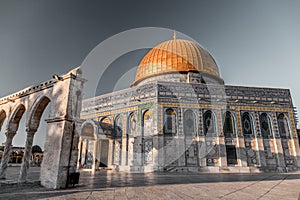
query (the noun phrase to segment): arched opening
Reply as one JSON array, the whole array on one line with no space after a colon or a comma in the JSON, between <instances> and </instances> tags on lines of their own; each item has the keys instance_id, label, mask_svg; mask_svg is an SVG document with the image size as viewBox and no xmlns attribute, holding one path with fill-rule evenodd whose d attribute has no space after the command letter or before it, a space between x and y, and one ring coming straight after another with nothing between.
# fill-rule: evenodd
<instances>
[{"instance_id":1,"label":"arched opening","mask_svg":"<svg viewBox=\"0 0 300 200\"><path fill-rule=\"evenodd\" d=\"M272 139L272 135L271 122L269 115L266 113L262 113L260 116L260 125L261 133L263 140L264 151L264 155L266 162L266 167L273 169L275 169L277 165L277 160L275 155L272 150L272 148L274 141L270 140Z\"/></svg>"},{"instance_id":2,"label":"arched opening","mask_svg":"<svg viewBox=\"0 0 300 200\"><path fill-rule=\"evenodd\" d=\"M285 116L282 112L281 114L279 114L277 118L279 131L281 139L282 138L290 138L290 133L288 124L288 120L286 116L286 114Z\"/></svg>"},{"instance_id":3,"label":"arched opening","mask_svg":"<svg viewBox=\"0 0 300 200\"><path fill-rule=\"evenodd\" d=\"M8 130L11 132L17 133L15 132L18 130L20 121L25 111L26 110L24 105L22 104L20 104L15 110L13 113L11 118L10 119L8 126Z\"/></svg>"},{"instance_id":4,"label":"arched opening","mask_svg":"<svg viewBox=\"0 0 300 200\"><path fill-rule=\"evenodd\" d=\"M5 178L7 169L8 167L8 162L10 161L11 155L14 157L16 155L12 154L11 154L11 150L13 142L13 140L15 136L17 131L18 131L19 125L23 115L24 114L26 109L24 105L22 104L20 104L14 109L10 118L8 121L6 133L6 140L2 158L1 160L0 179ZM3 118L3 113L2 116Z\"/></svg>"},{"instance_id":5,"label":"arched opening","mask_svg":"<svg viewBox=\"0 0 300 200\"><path fill-rule=\"evenodd\" d=\"M185 140L185 155L186 165L189 166L196 166L198 162L198 150L196 140L195 142L194 138L197 134L196 133L196 118L195 113L191 110L189 109L184 112L183 117L184 132Z\"/></svg>"},{"instance_id":6,"label":"arched opening","mask_svg":"<svg viewBox=\"0 0 300 200\"><path fill-rule=\"evenodd\" d=\"M3 110L1 110L0 113L0 132L1 130L1 129L3 125L6 120L6 112ZM5 134L1 132L0 137L0 144L4 143L5 141ZM2 159L4 149L5 148L1 146L0 153L0 164Z\"/></svg>"},{"instance_id":7,"label":"arched opening","mask_svg":"<svg viewBox=\"0 0 300 200\"><path fill-rule=\"evenodd\" d=\"M177 112L172 108L167 108L164 112L164 121L163 125L164 141L164 155L165 153L164 160L165 164L164 164L166 169L170 166L177 166L178 162L178 159L173 159L175 158L171 155L174 155L174 149L175 151L178 147L176 145L176 139L173 137L177 135ZM180 155L181 153L184 157L184 152L180 152Z\"/></svg>"},{"instance_id":8,"label":"arched opening","mask_svg":"<svg viewBox=\"0 0 300 200\"><path fill-rule=\"evenodd\" d=\"M129 116L128 121L128 131L129 129L128 134L129 136L133 136L137 135L137 118L135 113L131 113Z\"/></svg>"},{"instance_id":9,"label":"arched opening","mask_svg":"<svg viewBox=\"0 0 300 200\"><path fill-rule=\"evenodd\" d=\"M33 113L30 118L28 128L31 130L37 130L40 124L40 121L45 109L46 109L47 105L49 104L50 100L48 97L42 97L38 103L36 104L38 105L34 105L33 110L34 108Z\"/></svg>"},{"instance_id":10,"label":"arched opening","mask_svg":"<svg viewBox=\"0 0 300 200\"><path fill-rule=\"evenodd\" d=\"M223 131L226 138L230 138L235 136L234 119L232 113L230 111L226 111L224 118Z\"/></svg>"},{"instance_id":11,"label":"arched opening","mask_svg":"<svg viewBox=\"0 0 300 200\"><path fill-rule=\"evenodd\" d=\"M253 136L253 129L252 120L249 113L248 112L244 112L246 113L243 113L242 118L242 124L243 136L245 137L249 137Z\"/></svg>"},{"instance_id":12,"label":"arched opening","mask_svg":"<svg viewBox=\"0 0 300 200\"><path fill-rule=\"evenodd\" d=\"M96 164L95 159L95 154L94 150L95 150L94 145L96 145L95 139L95 128L94 126L95 124L89 121L86 121L86 122L82 124L80 137L81 135L81 140L79 146L80 150L79 155L79 166L80 168L91 169L94 163Z\"/></svg>"},{"instance_id":13,"label":"arched opening","mask_svg":"<svg viewBox=\"0 0 300 200\"><path fill-rule=\"evenodd\" d=\"M111 117L104 117L100 119L100 122L110 125L114 124L113 123L113 121Z\"/></svg>"},{"instance_id":14,"label":"arched opening","mask_svg":"<svg viewBox=\"0 0 300 200\"><path fill-rule=\"evenodd\" d=\"M0 131L1 129L3 124L6 118L6 112L3 110L1 110L0 113Z\"/></svg>"},{"instance_id":15,"label":"arched opening","mask_svg":"<svg viewBox=\"0 0 300 200\"><path fill-rule=\"evenodd\" d=\"M271 137L271 125L270 120L267 114L266 113L262 113L260 116L260 122L261 134L264 139L267 139Z\"/></svg>"},{"instance_id":16,"label":"arched opening","mask_svg":"<svg viewBox=\"0 0 300 200\"><path fill-rule=\"evenodd\" d=\"M122 140L123 124L123 120L122 115L118 115L115 117L114 124L114 131L113 137L114 135L113 142L113 164L115 165L119 165L121 164L122 150Z\"/></svg>"},{"instance_id":17,"label":"arched opening","mask_svg":"<svg viewBox=\"0 0 300 200\"><path fill-rule=\"evenodd\" d=\"M32 155L32 146L34 145L38 145L44 147L45 140L46 134L45 135L46 126L45 117L49 118L49 111L48 104L51 102L49 98L45 96L44 96L40 98L33 104L33 105L29 114L28 120L26 124L26 133L27 131L26 137L25 148L19 179L19 181L25 181L26 179L29 168L29 166L33 167L35 167L31 169L35 171L40 171L40 167L42 163L43 159L43 153L37 153L37 155ZM44 128L40 129L39 128L40 126ZM43 120L40 119L45 119Z\"/></svg>"},{"instance_id":18,"label":"arched opening","mask_svg":"<svg viewBox=\"0 0 300 200\"><path fill-rule=\"evenodd\" d=\"M165 118L164 121L164 134L169 134L173 135L177 133L177 125L176 121L177 121L176 111L174 109L170 108L169 108L167 109L166 109L164 117Z\"/></svg>"},{"instance_id":19,"label":"arched opening","mask_svg":"<svg viewBox=\"0 0 300 200\"><path fill-rule=\"evenodd\" d=\"M225 114L224 118L223 131L225 138L231 138L236 137L234 124L235 124L233 115L232 114L230 111L226 111ZM236 149L235 145L230 144L226 144L227 166L228 165L236 165L237 163L237 156Z\"/></svg>"},{"instance_id":20,"label":"arched opening","mask_svg":"<svg viewBox=\"0 0 300 200\"><path fill-rule=\"evenodd\" d=\"M290 146L289 142L288 142L291 137L290 133L290 129L288 123L288 118L285 114L281 113L277 116L278 127L281 140L281 141L285 163L287 167L292 167L294 163L293 158L290 151Z\"/></svg>"},{"instance_id":21,"label":"arched opening","mask_svg":"<svg viewBox=\"0 0 300 200\"><path fill-rule=\"evenodd\" d=\"M204 112L203 117L203 133L205 136L205 144L204 142L206 149L205 148L206 154L206 165L209 166L215 166L217 162L219 155L218 147L219 148L213 138L217 136L217 131L216 126L217 128L217 122L215 114L212 110L208 110Z\"/></svg>"},{"instance_id":22,"label":"arched opening","mask_svg":"<svg viewBox=\"0 0 300 200\"><path fill-rule=\"evenodd\" d=\"M246 157L245 159L241 158L242 160L246 161L248 166L252 166L257 163L256 154L256 153L253 147L252 136L253 138L253 121L249 112L244 112L242 115L242 121L241 119L242 125L242 130L243 132L245 149Z\"/></svg>"},{"instance_id":23,"label":"arched opening","mask_svg":"<svg viewBox=\"0 0 300 200\"><path fill-rule=\"evenodd\" d=\"M143 126L143 135L147 137L148 136L152 135L153 124L153 120L152 111L150 110L146 110L143 115L142 128Z\"/></svg>"},{"instance_id":24,"label":"arched opening","mask_svg":"<svg viewBox=\"0 0 300 200\"><path fill-rule=\"evenodd\" d=\"M184 132L185 136L196 136L196 117L193 111L191 110L186 110L184 113L184 119L183 117L184 125Z\"/></svg>"},{"instance_id":25,"label":"arched opening","mask_svg":"<svg viewBox=\"0 0 300 200\"><path fill-rule=\"evenodd\" d=\"M216 119L214 113L210 110L209 110L205 112L203 116L203 121L204 135L207 136L215 136L216 134Z\"/></svg>"},{"instance_id":26,"label":"arched opening","mask_svg":"<svg viewBox=\"0 0 300 200\"><path fill-rule=\"evenodd\" d=\"M133 146L134 146L133 143L138 142L133 138L137 136L137 117L135 112L131 112L133 113L130 113L127 119L127 124L126 141L126 165L130 165L134 162L133 159L133 151L134 153Z\"/></svg>"},{"instance_id":27,"label":"arched opening","mask_svg":"<svg viewBox=\"0 0 300 200\"><path fill-rule=\"evenodd\" d=\"M143 135L142 142L143 146L142 147L143 151L142 156L143 154L143 158L144 164L152 163L153 156L152 153L153 145L153 141L151 137L149 136L153 135L153 118L152 111L148 109L149 110L144 111L142 121Z\"/></svg>"}]
</instances>

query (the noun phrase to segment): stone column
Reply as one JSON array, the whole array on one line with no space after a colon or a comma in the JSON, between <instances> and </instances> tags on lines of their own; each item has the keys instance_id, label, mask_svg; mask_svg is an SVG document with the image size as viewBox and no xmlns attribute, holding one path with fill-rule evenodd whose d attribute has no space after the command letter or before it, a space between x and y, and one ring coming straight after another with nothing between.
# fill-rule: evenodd
<instances>
[{"instance_id":1,"label":"stone column","mask_svg":"<svg viewBox=\"0 0 300 200\"><path fill-rule=\"evenodd\" d=\"M0 179L5 179L6 177L6 171L8 166L8 162L10 157L11 150L13 137L14 137L16 133L14 132L7 132L6 135L6 139L5 146L1 163L0 170Z\"/></svg>"},{"instance_id":2,"label":"stone column","mask_svg":"<svg viewBox=\"0 0 300 200\"><path fill-rule=\"evenodd\" d=\"M78 171L81 167L80 168L81 164L82 160L81 162L82 156L82 139L80 136L79 140L78 147L79 154L77 160L77 169Z\"/></svg>"},{"instance_id":3,"label":"stone column","mask_svg":"<svg viewBox=\"0 0 300 200\"><path fill-rule=\"evenodd\" d=\"M223 167L227 166L227 159L226 144L225 139L226 141L225 137L221 136L219 136L219 145L218 143L219 147L219 159L220 161L219 166Z\"/></svg>"},{"instance_id":4,"label":"stone column","mask_svg":"<svg viewBox=\"0 0 300 200\"><path fill-rule=\"evenodd\" d=\"M30 160L32 152L31 152L33 140L34 139L34 135L36 131L30 131L32 130L28 131L27 130L27 135L25 147L25 151L23 156L21 168L19 176L18 182L25 182L27 177L27 172L28 174L29 168Z\"/></svg>"},{"instance_id":5,"label":"stone column","mask_svg":"<svg viewBox=\"0 0 300 200\"><path fill-rule=\"evenodd\" d=\"M238 150L237 153L237 158L239 162L238 161L239 166L246 167L247 167L248 163L247 161L248 159L247 154L246 150L247 151L245 144L245 138L240 136L237 138L238 144L238 146L236 146Z\"/></svg>"},{"instance_id":6,"label":"stone column","mask_svg":"<svg viewBox=\"0 0 300 200\"><path fill-rule=\"evenodd\" d=\"M96 166L96 162L97 156L96 157L97 151L97 140L94 140L92 141L93 145L93 158L92 171L93 175L98 168L98 166Z\"/></svg>"},{"instance_id":7,"label":"stone column","mask_svg":"<svg viewBox=\"0 0 300 200\"><path fill-rule=\"evenodd\" d=\"M257 139L257 143L258 149L260 159L259 163L260 161L260 165L263 169L264 168L267 166L265 154L264 143L263 145L264 141L262 137L258 137Z\"/></svg>"}]
</instances>

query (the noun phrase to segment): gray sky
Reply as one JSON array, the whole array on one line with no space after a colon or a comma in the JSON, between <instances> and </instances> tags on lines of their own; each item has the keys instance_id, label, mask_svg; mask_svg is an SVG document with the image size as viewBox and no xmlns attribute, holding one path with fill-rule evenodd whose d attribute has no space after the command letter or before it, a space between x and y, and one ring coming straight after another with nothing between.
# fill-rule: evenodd
<instances>
[{"instance_id":1,"label":"gray sky","mask_svg":"<svg viewBox=\"0 0 300 200\"><path fill-rule=\"evenodd\" d=\"M62 74L80 65L91 50L101 42L111 36L125 30L141 27L162 27L177 30L191 37L198 42L210 52L217 62L226 84L254 86L278 87L291 89L294 105L300 107L300 92L299 88L300 61L299 57L300 49L300 11L300 1L278 1L274 0L254 1L233 0L181 1L145 1L141 0L121 1L68 1L44 0L34 1L0 0L0 96L2 97L35 83L50 79L53 74ZM146 50L140 50L123 56L113 64L110 74L122 75L117 67L124 63L123 70L128 66L137 65ZM20 130L13 144L21 147L24 143L24 127L20 126ZM40 129L34 142L43 146L43 140L44 130ZM109 80L104 80L107 84L100 93L110 91ZM4 142L4 132L2 128L0 139L0 143Z\"/></svg>"}]
</instances>

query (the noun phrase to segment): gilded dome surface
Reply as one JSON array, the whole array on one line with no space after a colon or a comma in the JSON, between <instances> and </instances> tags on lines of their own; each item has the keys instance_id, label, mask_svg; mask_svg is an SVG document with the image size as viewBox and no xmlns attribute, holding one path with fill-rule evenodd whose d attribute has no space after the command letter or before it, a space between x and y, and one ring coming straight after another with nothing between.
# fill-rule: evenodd
<instances>
[{"instance_id":1,"label":"gilded dome surface","mask_svg":"<svg viewBox=\"0 0 300 200\"><path fill-rule=\"evenodd\" d=\"M178 39L174 39L160 43L149 51L143 58L139 64L136 72L136 76L135 80L131 85L136 85L141 81L150 77L158 75L172 73L176 72L185 73L193 71L212 76L221 80L217 64L211 55L204 49L199 45L192 41Z\"/></svg>"}]
</instances>

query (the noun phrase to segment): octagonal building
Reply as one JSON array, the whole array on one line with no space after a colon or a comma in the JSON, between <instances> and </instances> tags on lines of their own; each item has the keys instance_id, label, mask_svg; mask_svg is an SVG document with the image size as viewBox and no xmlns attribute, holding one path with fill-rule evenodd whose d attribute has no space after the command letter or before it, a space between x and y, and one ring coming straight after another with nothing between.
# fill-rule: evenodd
<instances>
[{"instance_id":1,"label":"octagonal building","mask_svg":"<svg viewBox=\"0 0 300 200\"><path fill-rule=\"evenodd\" d=\"M78 167L96 170L102 167L119 171L136 172L165 171L177 171L224 172L283 171L297 170L300 166L299 157L300 153L296 129L295 113L289 89L248 87L225 85L215 61L209 52L193 41L176 39L163 42L151 49L141 60L136 73L136 77L130 88L84 100L81 114L82 122L79 149Z\"/></svg>"}]
</instances>

